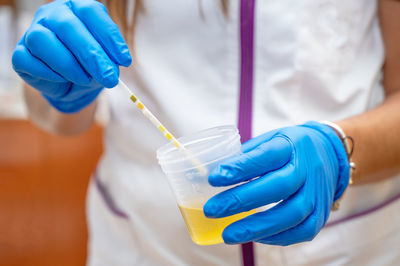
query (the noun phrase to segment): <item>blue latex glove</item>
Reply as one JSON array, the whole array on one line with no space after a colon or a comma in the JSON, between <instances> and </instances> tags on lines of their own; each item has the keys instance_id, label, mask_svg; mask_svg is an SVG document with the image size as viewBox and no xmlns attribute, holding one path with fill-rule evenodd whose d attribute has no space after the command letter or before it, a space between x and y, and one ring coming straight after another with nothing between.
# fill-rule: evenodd
<instances>
[{"instance_id":1,"label":"blue latex glove","mask_svg":"<svg viewBox=\"0 0 400 266\"><path fill-rule=\"evenodd\" d=\"M219 218L260 207L274 202L280 202L270 209L251 215L228 226L223 233L225 243L232 244L243 243L251 241L274 245L288 245L312 240L323 227L328 218L333 202L341 196L346 188L349 180L349 165L347 155L340 139L330 127L316 122L309 122L303 125L284 128L272 131L250 140L243 145L243 153L225 162L212 171L209 177L209 183L214 186L226 186L252 180L225 191L211 198L204 206L204 212L207 217Z\"/></svg>"},{"instance_id":2,"label":"blue latex glove","mask_svg":"<svg viewBox=\"0 0 400 266\"><path fill-rule=\"evenodd\" d=\"M127 46L116 24L112 21L103 5L96 0L58 0L43 6L39 8L30 27L17 45L13 54L12 61L14 70L30 85L40 91L52 106L64 113L74 113L89 105L97 96L104 87L111 88L118 84L119 70L119 65L130 66L132 59Z\"/></svg>"}]
</instances>

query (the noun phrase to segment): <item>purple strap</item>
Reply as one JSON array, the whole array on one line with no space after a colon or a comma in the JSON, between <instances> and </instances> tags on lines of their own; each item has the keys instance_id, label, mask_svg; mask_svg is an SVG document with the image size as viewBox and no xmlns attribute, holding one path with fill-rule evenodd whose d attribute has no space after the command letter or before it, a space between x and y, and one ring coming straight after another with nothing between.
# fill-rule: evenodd
<instances>
[{"instance_id":1,"label":"purple strap","mask_svg":"<svg viewBox=\"0 0 400 266\"><path fill-rule=\"evenodd\" d=\"M126 219L129 219L128 215L122 211L116 206L112 197L109 193L109 192L106 188L101 182L98 177L97 172L96 170L94 173L94 181L97 188L106 205L108 208L115 216Z\"/></svg>"},{"instance_id":2,"label":"purple strap","mask_svg":"<svg viewBox=\"0 0 400 266\"><path fill-rule=\"evenodd\" d=\"M398 200L400 200L400 194L398 194L393 197L373 207L361 212L356 213L351 215L326 224L325 227L335 226L336 225L345 222L362 217L368 215L385 207Z\"/></svg>"},{"instance_id":3,"label":"purple strap","mask_svg":"<svg viewBox=\"0 0 400 266\"><path fill-rule=\"evenodd\" d=\"M242 142L244 142L251 138L252 116L252 98L253 76L253 56L254 34L254 16L255 0L241 0L240 11L240 33L241 49L240 90L239 114L238 123L239 132L242 138Z\"/></svg>"},{"instance_id":4,"label":"purple strap","mask_svg":"<svg viewBox=\"0 0 400 266\"><path fill-rule=\"evenodd\" d=\"M255 0L240 0L240 40L241 50L240 89L239 108L238 127L241 137L242 143L250 139L252 134L252 100L253 78L253 65L254 57L253 59L254 39L254 22ZM251 242L241 245L242 255L242 261L244 266L255 266L253 243Z\"/></svg>"}]
</instances>

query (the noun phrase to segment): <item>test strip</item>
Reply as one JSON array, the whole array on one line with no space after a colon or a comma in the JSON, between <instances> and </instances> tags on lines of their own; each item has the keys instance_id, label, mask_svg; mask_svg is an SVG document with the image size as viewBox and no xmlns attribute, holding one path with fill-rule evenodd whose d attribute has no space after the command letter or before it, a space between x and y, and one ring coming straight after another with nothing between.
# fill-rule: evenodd
<instances>
[{"instance_id":1,"label":"test strip","mask_svg":"<svg viewBox=\"0 0 400 266\"><path fill-rule=\"evenodd\" d=\"M127 90L130 95L131 100L143 114L164 136L168 141L172 142L175 147L176 147L187 156L202 175L206 175L208 172L207 170L198 159L191 154L162 124L150 111L131 90L127 86L124 82L119 79L119 84L117 84Z\"/></svg>"}]
</instances>

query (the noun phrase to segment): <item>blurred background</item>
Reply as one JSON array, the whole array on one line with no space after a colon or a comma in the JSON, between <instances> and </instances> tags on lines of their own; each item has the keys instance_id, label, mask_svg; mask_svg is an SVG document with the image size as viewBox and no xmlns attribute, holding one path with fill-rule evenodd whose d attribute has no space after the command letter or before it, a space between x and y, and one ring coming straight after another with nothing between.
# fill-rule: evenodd
<instances>
[{"instance_id":1,"label":"blurred background","mask_svg":"<svg viewBox=\"0 0 400 266\"><path fill-rule=\"evenodd\" d=\"M101 141L102 127L94 126L85 134L75 138L65 138L51 135L36 128L28 121L23 99L23 83L13 71L11 65L11 56L15 45L30 24L35 11L44 1L40 0L0 0L0 164L0 265L85 265L87 234L85 216L85 195L90 176L102 151Z\"/></svg>"}]
</instances>

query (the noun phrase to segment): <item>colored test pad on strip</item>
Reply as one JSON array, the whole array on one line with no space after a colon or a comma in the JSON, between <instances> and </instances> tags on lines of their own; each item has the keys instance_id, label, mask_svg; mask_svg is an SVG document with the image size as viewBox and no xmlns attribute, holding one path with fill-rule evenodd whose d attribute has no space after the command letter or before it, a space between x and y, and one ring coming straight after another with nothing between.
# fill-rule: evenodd
<instances>
[{"instance_id":1,"label":"colored test pad on strip","mask_svg":"<svg viewBox=\"0 0 400 266\"><path fill-rule=\"evenodd\" d=\"M174 146L180 150L186 156L187 156L200 173L200 174L204 175L209 174L207 170L197 158L190 154L190 152L181 145L177 139L164 127L161 123L145 106L133 92L128 88L124 82L119 79L119 83L118 85L123 87L129 92L131 101L136 105L138 109L142 111L143 115L152 122L152 123L164 136L168 141L172 142Z\"/></svg>"},{"instance_id":2,"label":"colored test pad on strip","mask_svg":"<svg viewBox=\"0 0 400 266\"><path fill-rule=\"evenodd\" d=\"M129 91L131 94L130 98L136 105L138 109L142 111L146 118L148 118L157 128L168 140L173 142L174 145L178 148L180 147L180 143L173 137L171 133L166 130L166 129L157 118L153 115L135 95L130 91Z\"/></svg>"}]
</instances>

